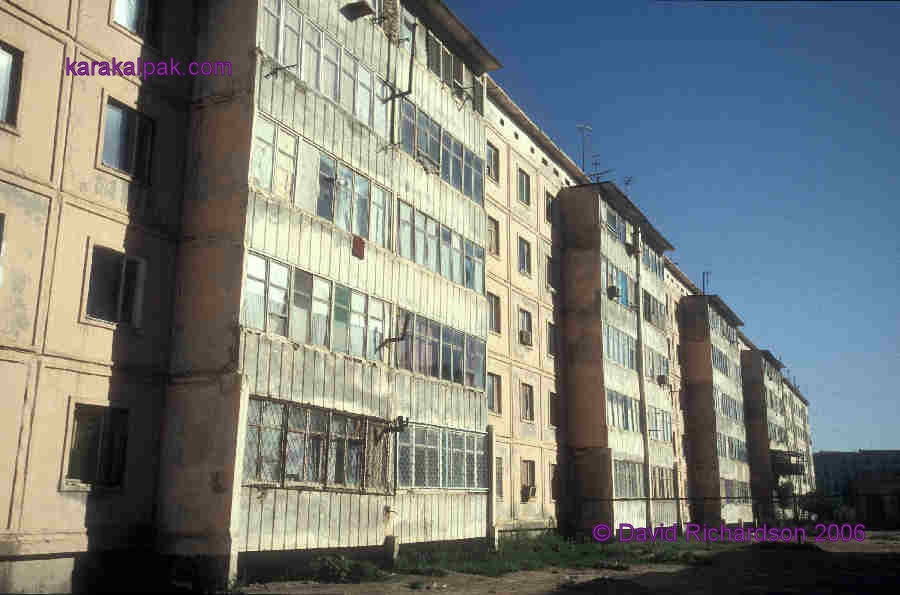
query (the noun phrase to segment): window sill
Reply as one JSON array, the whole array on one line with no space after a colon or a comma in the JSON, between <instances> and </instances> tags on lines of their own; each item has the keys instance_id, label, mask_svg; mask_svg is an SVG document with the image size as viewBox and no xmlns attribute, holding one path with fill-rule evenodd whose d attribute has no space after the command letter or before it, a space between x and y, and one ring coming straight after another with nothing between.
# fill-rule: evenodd
<instances>
[{"instance_id":1,"label":"window sill","mask_svg":"<svg viewBox=\"0 0 900 595\"><path fill-rule=\"evenodd\" d=\"M122 493L122 485L109 486L97 484L84 483L78 480L64 479L59 486L59 492L77 492L86 493L113 494Z\"/></svg>"},{"instance_id":2,"label":"window sill","mask_svg":"<svg viewBox=\"0 0 900 595\"><path fill-rule=\"evenodd\" d=\"M136 185L143 188L149 188L150 184L145 180L138 179L124 170L117 169L102 162L100 162L96 165L96 169L119 178L128 183Z\"/></svg>"},{"instance_id":3,"label":"window sill","mask_svg":"<svg viewBox=\"0 0 900 595\"><path fill-rule=\"evenodd\" d=\"M128 329L134 334L139 335L143 335L143 331L141 327L136 327L126 323L105 321L100 319L93 318L87 315L81 317L79 322L84 324L113 331Z\"/></svg>"},{"instance_id":4,"label":"window sill","mask_svg":"<svg viewBox=\"0 0 900 595\"><path fill-rule=\"evenodd\" d=\"M15 125L4 122L0 122L0 130L4 131L15 136L21 136L21 132L19 130Z\"/></svg>"}]
</instances>

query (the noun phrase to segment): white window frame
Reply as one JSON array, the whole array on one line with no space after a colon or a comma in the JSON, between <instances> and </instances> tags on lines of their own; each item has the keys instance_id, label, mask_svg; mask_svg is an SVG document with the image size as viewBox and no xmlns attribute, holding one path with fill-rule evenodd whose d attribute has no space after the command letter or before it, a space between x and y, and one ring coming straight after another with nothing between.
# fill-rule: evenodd
<instances>
[{"instance_id":1,"label":"white window frame","mask_svg":"<svg viewBox=\"0 0 900 595\"><path fill-rule=\"evenodd\" d=\"M0 40L0 54L5 55L8 62L4 79L0 81L0 85L6 88L0 88L0 127L15 131L18 120L18 109L20 104L24 53L20 50Z\"/></svg>"}]
</instances>

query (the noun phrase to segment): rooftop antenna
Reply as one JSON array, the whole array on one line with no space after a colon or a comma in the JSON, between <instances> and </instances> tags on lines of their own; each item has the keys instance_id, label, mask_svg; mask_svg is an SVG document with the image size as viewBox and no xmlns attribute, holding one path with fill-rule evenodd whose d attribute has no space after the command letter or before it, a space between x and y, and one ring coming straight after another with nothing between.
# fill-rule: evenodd
<instances>
[{"instance_id":1,"label":"rooftop antenna","mask_svg":"<svg viewBox=\"0 0 900 595\"><path fill-rule=\"evenodd\" d=\"M582 134L582 158L581 162L582 171L586 170L585 169L585 151L586 139L592 132L592 127L587 124L579 124L576 126Z\"/></svg>"},{"instance_id":2,"label":"rooftop antenna","mask_svg":"<svg viewBox=\"0 0 900 595\"><path fill-rule=\"evenodd\" d=\"M601 164L600 155L598 154L592 156L592 166L595 171L596 172L588 174L588 177L592 179L595 183L599 183L604 175L608 174L616 170L613 168L599 170Z\"/></svg>"},{"instance_id":3,"label":"rooftop antenna","mask_svg":"<svg viewBox=\"0 0 900 595\"><path fill-rule=\"evenodd\" d=\"M623 180L623 184L626 190L628 190L633 183L635 179L631 176L625 176Z\"/></svg>"},{"instance_id":4,"label":"rooftop antenna","mask_svg":"<svg viewBox=\"0 0 900 595\"><path fill-rule=\"evenodd\" d=\"M711 276L711 271L703 271L702 276L702 295L706 295L707 293L707 281Z\"/></svg>"}]
</instances>

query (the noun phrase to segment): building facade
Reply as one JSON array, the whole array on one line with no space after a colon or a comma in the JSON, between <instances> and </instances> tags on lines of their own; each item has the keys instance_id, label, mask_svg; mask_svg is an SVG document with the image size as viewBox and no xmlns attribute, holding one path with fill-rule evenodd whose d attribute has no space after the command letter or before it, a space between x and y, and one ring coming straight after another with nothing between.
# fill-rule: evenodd
<instances>
[{"instance_id":1,"label":"building facade","mask_svg":"<svg viewBox=\"0 0 900 595\"><path fill-rule=\"evenodd\" d=\"M487 77L486 129L487 295L489 308L487 390L489 423L494 427L496 438L494 495L496 528L502 532L557 527L565 512L564 489L566 478L567 395L564 387L565 351L560 332L560 222L555 203L560 189L588 180L578 167L533 123L496 82Z\"/></svg>"},{"instance_id":2,"label":"building facade","mask_svg":"<svg viewBox=\"0 0 900 595\"><path fill-rule=\"evenodd\" d=\"M488 74L501 64L443 2L419 0L202 0L158 6L149 0L94 0L14 3L0 0L0 390L9 411L0 428L0 450L11 472L0 477L0 591L88 591L99 567L134 568L99 556L101 552L130 552L139 568L153 555L164 562L157 574L184 567L193 577L218 583L236 577L252 556L277 560L285 552L496 538L499 532L626 523L645 526L710 519L704 498L730 500L715 510L726 522L751 519L736 502L749 478L741 447L740 378L729 374L738 349L730 338L738 319L662 256L673 247L616 185L591 181ZM804 408L781 414L793 436L808 435ZM144 67L107 77L111 64L140 61ZM167 76L177 61L192 76ZM148 63L166 76L146 76Z\"/></svg>"},{"instance_id":3,"label":"building facade","mask_svg":"<svg viewBox=\"0 0 900 595\"><path fill-rule=\"evenodd\" d=\"M623 522L637 527L678 522L675 483L676 457L672 434L673 399L670 390L668 347L671 342L669 319L665 310L666 294L662 254L673 247L613 183L605 182L564 188L559 200L565 232L563 245L565 337L568 359L566 372L572 481L570 485L574 524L585 530L600 522L618 528Z\"/></svg>"},{"instance_id":4,"label":"building facade","mask_svg":"<svg viewBox=\"0 0 900 595\"><path fill-rule=\"evenodd\" d=\"M900 450L861 450L855 451L820 451L813 454L815 488L823 497L846 504L850 504L851 483L859 475L864 478L880 475L888 476L900 472Z\"/></svg>"},{"instance_id":5,"label":"building facade","mask_svg":"<svg viewBox=\"0 0 900 595\"><path fill-rule=\"evenodd\" d=\"M679 305L682 368L687 390L685 407L687 430L691 444L687 457L692 518L696 522L712 524L752 521L749 460L746 443L747 439L740 365L740 343L736 328L744 323L717 295L693 295L681 298Z\"/></svg>"}]
</instances>

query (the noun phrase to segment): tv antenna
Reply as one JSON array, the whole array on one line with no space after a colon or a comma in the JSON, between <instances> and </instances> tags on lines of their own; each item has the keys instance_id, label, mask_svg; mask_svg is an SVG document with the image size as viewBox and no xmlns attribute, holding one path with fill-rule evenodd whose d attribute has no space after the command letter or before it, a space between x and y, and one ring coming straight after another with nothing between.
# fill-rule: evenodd
<instances>
[{"instance_id":1,"label":"tv antenna","mask_svg":"<svg viewBox=\"0 0 900 595\"><path fill-rule=\"evenodd\" d=\"M626 190L629 189L632 184L633 184L634 180L633 176L625 176L623 180L623 184Z\"/></svg>"},{"instance_id":2,"label":"tv antenna","mask_svg":"<svg viewBox=\"0 0 900 595\"><path fill-rule=\"evenodd\" d=\"M702 271L702 295L707 295L707 281L711 276L711 271Z\"/></svg>"},{"instance_id":3,"label":"tv antenna","mask_svg":"<svg viewBox=\"0 0 900 595\"><path fill-rule=\"evenodd\" d=\"M588 174L588 177L592 179L596 183L600 183L602 176L603 176L612 172L616 170L613 168L599 170L601 164L600 155L598 154L592 157L592 166L595 171L596 172Z\"/></svg>"},{"instance_id":4,"label":"tv antenna","mask_svg":"<svg viewBox=\"0 0 900 595\"><path fill-rule=\"evenodd\" d=\"M578 128L581 133L582 137L582 155L581 166L583 172L585 169L585 153L586 139L592 132L592 127L587 124L579 124L575 126Z\"/></svg>"}]
</instances>

